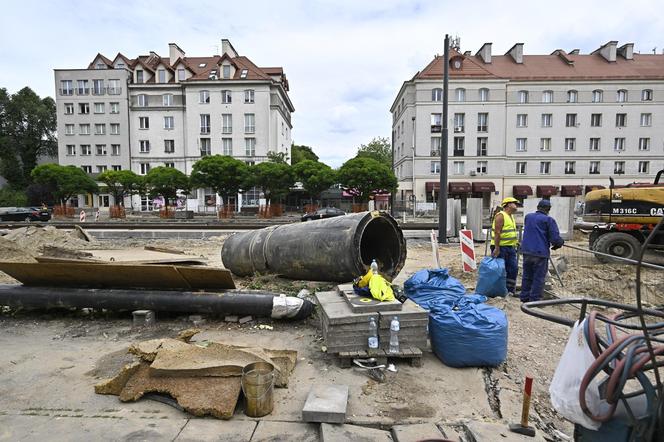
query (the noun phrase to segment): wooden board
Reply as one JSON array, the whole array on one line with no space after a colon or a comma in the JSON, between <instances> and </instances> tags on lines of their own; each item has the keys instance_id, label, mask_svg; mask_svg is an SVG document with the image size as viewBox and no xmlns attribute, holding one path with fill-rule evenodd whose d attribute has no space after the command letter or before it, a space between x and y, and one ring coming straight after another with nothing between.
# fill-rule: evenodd
<instances>
[{"instance_id":1,"label":"wooden board","mask_svg":"<svg viewBox=\"0 0 664 442\"><path fill-rule=\"evenodd\" d=\"M127 265L166 265L197 266L206 265L207 261L205 259L187 258L176 258L172 259L155 259L127 261L115 261L116 264ZM34 258L39 262L62 263L77 263L84 264L95 263L99 264L114 263L111 261L106 261L95 258L91 259L83 258L63 258L44 256L39 256Z\"/></svg>"},{"instance_id":2,"label":"wooden board","mask_svg":"<svg viewBox=\"0 0 664 442\"><path fill-rule=\"evenodd\" d=\"M192 267L168 265L133 265L106 263L102 264L90 263L22 263L0 262L0 271L4 272L27 286L121 288L148 288L172 290L185 289L189 290L210 289L233 289L235 286L229 270L209 267Z\"/></svg>"}]
</instances>

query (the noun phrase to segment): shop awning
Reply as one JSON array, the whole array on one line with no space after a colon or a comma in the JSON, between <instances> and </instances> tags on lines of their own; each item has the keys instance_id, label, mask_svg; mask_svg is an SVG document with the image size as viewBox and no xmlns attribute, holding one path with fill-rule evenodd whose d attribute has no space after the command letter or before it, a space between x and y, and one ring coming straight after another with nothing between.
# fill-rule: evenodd
<instances>
[{"instance_id":1,"label":"shop awning","mask_svg":"<svg viewBox=\"0 0 664 442\"><path fill-rule=\"evenodd\" d=\"M513 188L513 192L512 192L514 196L523 197L531 195L533 195L533 191L531 187L532 186L524 185L514 185Z\"/></svg>"},{"instance_id":2,"label":"shop awning","mask_svg":"<svg viewBox=\"0 0 664 442\"><path fill-rule=\"evenodd\" d=\"M468 182L450 182L448 186L448 192L451 194L460 194L469 193L472 191L472 187L470 183Z\"/></svg>"},{"instance_id":3,"label":"shop awning","mask_svg":"<svg viewBox=\"0 0 664 442\"><path fill-rule=\"evenodd\" d=\"M440 189L440 183L438 182L426 182L425 185L425 189L428 194L434 190L437 191Z\"/></svg>"},{"instance_id":4,"label":"shop awning","mask_svg":"<svg viewBox=\"0 0 664 442\"><path fill-rule=\"evenodd\" d=\"M536 189L536 193L537 197L544 197L556 195L558 192L558 187L556 186L542 185L538 185Z\"/></svg>"},{"instance_id":5,"label":"shop awning","mask_svg":"<svg viewBox=\"0 0 664 442\"><path fill-rule=\"evenodd\" d=\"M599 185L586 185L584 191L584 193L587 193L594 190L598 190L605 189L605 186Z\"/></svg>"},{"instance_id":6,"label":"shop awning","mask_svg":"<svg viewBox=\"0 0 664 442\"><path fill-rule=\"evenodd\" d=\"M561 188L561 196L568 197L572 197L574 196L581 195L583 189L581 185L562 185Z\"/></svg>"},{"instance_id":7,"label":"shop awning","mask_svg":"<svg viewBox=\"0 0 664 442\"><path fill-rule=\"evenodd\" d=\"M494 192L495 190L495 184L492 182L473 182L472 185L472 191L473 193L477 193Z\"/></svg>"}]
</instances>

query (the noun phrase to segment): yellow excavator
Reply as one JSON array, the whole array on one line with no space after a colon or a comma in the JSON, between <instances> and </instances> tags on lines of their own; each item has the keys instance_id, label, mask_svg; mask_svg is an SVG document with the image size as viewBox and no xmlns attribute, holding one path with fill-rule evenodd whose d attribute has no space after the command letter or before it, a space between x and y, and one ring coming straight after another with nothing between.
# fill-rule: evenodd
<instances>
[{"instance_id":1,"label":"yellow excavator","mask_svg":"<svg viewBox=\"0 0 664 442\"><path fill-rule=\"evenodd\" d=\"M624 258L633 259L638 258L641 246L664 215L664 183L660 184L660 179L664 170L660 170L657 174L653 183L633 183L625 185L616 185L611 177L609 189L592 190L586 194L583 218L584 224L590 223L594 224L590 237L589 244L591 250ZM649 246L656 249L664 249L664 232L658 232L656 236Z\"/></svg>"}]
</instances>

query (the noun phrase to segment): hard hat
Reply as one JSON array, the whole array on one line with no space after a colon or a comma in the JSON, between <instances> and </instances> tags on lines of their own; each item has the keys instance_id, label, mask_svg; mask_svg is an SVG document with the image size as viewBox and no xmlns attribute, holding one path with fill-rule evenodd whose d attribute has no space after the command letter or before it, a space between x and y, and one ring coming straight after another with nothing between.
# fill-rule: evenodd
<instances>
[{"instance_id":1,"label":"hard hat","mask_svg":"<svg viewBox=\"0 0 664 442\"><path fill-rule=\"evenodd\" d=\"M507 197L502 200L501 206L504 206L508 204L509 203L513 203L520 204L519 200L513 197Z\"/></svg>"}]
</instances>

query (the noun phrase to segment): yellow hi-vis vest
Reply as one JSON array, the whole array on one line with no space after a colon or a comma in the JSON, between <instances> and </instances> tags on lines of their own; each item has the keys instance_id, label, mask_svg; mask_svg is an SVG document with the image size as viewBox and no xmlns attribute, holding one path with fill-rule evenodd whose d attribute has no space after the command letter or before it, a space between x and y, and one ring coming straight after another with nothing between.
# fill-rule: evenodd
<instances>
[{"instance_id":1,"label":"yellow hi-vis vest","mask_svg":"<svg viewBox=\"0 0 664 442\"><path fill-rule=\"evenodd\" d=\"M504 221L499 244L501 246L516 246L518 241L517 236L516 224L513 216L504 211L501 211ZM494 219L492 224L491 239L491 245L495 245L496 216Z\"/></svg>"}]
</instances>

